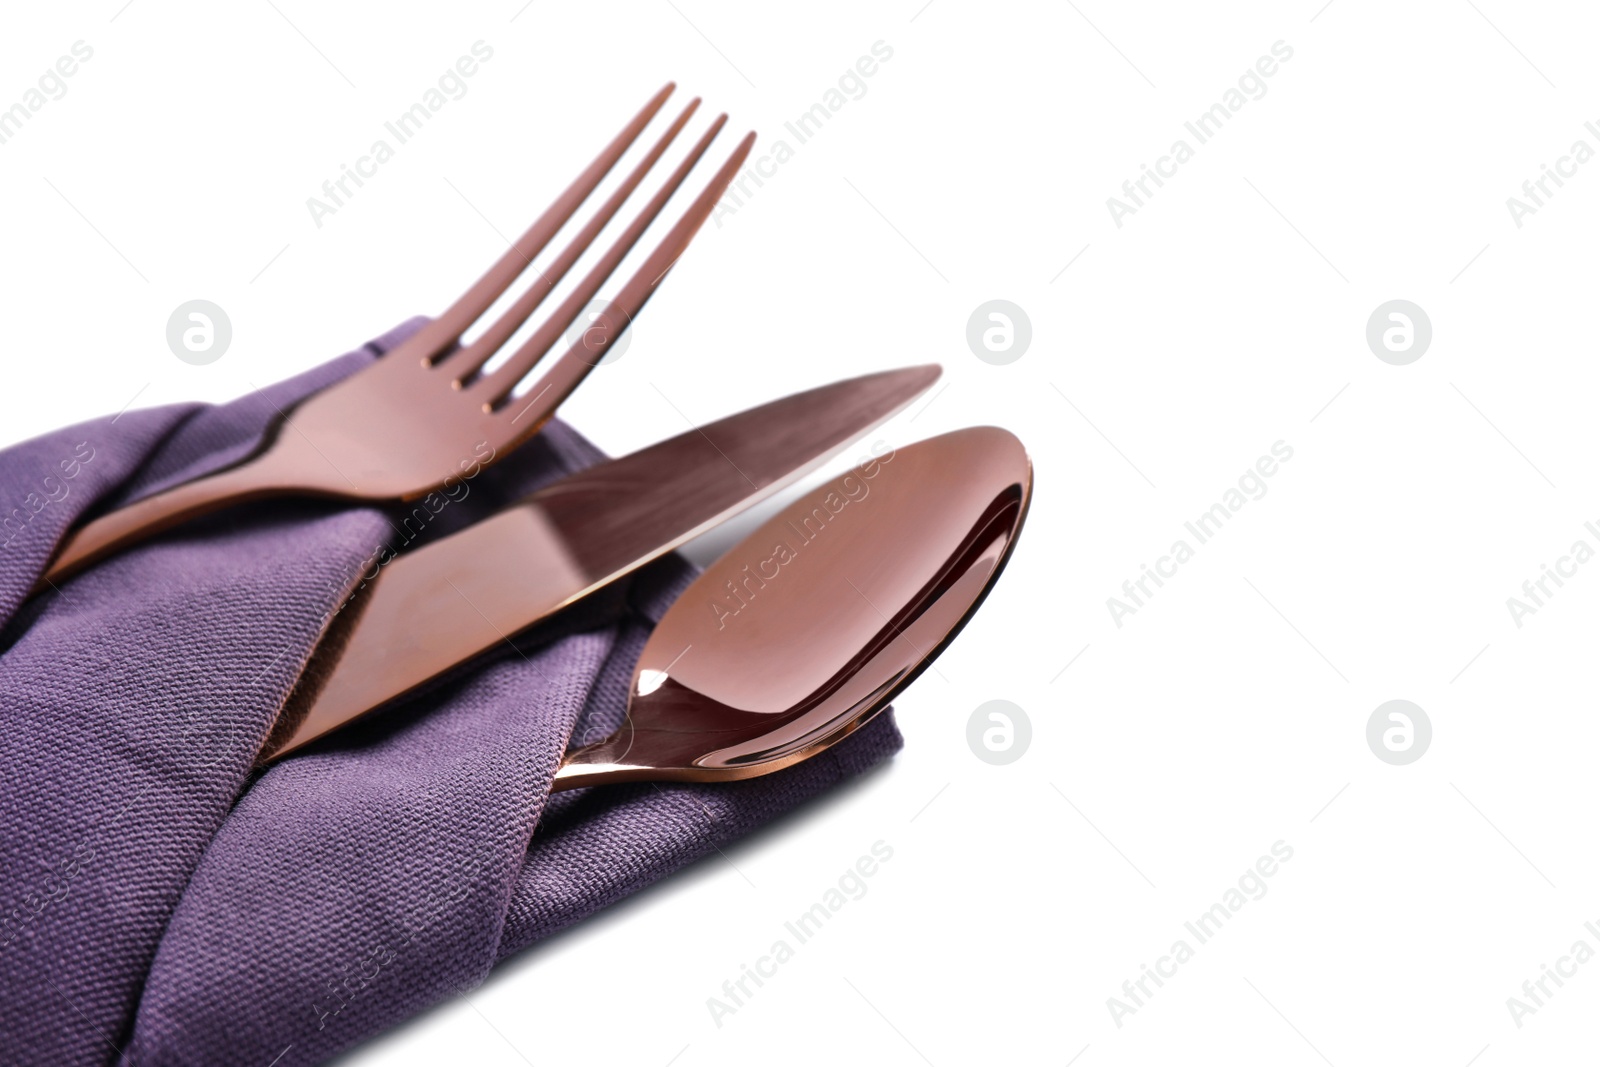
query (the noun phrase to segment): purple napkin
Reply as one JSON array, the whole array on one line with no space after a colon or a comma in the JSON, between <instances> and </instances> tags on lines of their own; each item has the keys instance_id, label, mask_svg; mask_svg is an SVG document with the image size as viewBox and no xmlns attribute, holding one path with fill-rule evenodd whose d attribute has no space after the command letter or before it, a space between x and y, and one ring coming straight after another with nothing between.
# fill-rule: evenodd
<instances>
[{"instance_id":1,"label":"purple napkin","mask_svg":"<svg viewBox=\"0 0 1600 1067\"><path fill-rule=\"evenodd\" d=\"M314 1064L481 980L495 962L663 877L889 756L901 742L887 715L824 754L779 774L725 786L635 785L547 794L563 750L604 735L621 722L632 667L652 625L693 575L681 557L666 558L625 587L569 612L402 703L252 777L251 761L312 649L323 619L348 596L379 551L455 531L539 486L603 457L562 424L467 482L468 492L418 523L395 525L379 510L327 502L280 501L231 510L130 550L25 603L60 533L85 511L132 499L246 455L277 410L367 364L421 325L414 319L360 350L226 406L182 405L96 420L0 452L0 1062L24 1064Z\"/></svg>"}]
</instances>

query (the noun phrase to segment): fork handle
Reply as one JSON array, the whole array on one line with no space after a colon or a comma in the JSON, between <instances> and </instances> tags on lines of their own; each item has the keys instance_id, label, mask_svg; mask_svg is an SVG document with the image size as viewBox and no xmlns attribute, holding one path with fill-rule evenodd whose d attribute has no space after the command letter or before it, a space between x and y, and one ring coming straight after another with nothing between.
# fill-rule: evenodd
<instances>
[{"instance_id":1,"label":"fork handle","mask_svg":"<svg viewBox=\"0 0 1600 1067\"><path fill-rule=\"evenodd\" d=\"M34 589L35 593L132 544L184 522L238 503L308 491L303 485L287 482L267 451L221 471L185 482L107 513L66 533L49 567Z\"/></svg>"}]
</instances>

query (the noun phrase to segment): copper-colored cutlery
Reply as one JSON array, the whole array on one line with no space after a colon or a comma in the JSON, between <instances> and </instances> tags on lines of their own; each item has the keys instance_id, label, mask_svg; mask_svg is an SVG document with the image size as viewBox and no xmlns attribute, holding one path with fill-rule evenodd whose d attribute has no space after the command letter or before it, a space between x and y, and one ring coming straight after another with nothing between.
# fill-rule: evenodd
<instances>
[{"instance_id":1,"label":"copper-colored cutlery","mask_svg":"<svg viewBox=\"0 0 1600 1067\"><path fill-rule=\"evenodd\" d=\"M977 609L1008 560L1028 511L1032 469L1021 443L1005 430L980 426L877 454L787 506L705 571L667 612L639 655L622 728L604 741L570 751L554 776L557 790L623 781L727 781L774 772L820 752L866 724L929 665ZM768 403L568 477L484 520L388 561L330 620L259 757L269 763L420 687L764 499L909 403L940 376L932 365L866 375ZM657 93L565 192L453 307L371 366L284 412L252 457L92 519L65 536L41 588L143 538L233 503L295 493L373 502L415 499L443 486L465 459L504 455L536 433L624 331L687 246L750 151L754 134L744 138L594 324L521 396L516 389L587 306L695 167L727 119L718 117L549 319L492 370L484 371L642 183L699 106L692 100L520 297L469 345L461 339L573 216L659 111L674 87Z\"/></svg>"},{"instance_id":2,"label":"copper-colored cutlery","mask_svg":"<svg viewBox=\"0 0 1600 1067\"><path fill-rule=\"evenodd\" d=\"M823 751L875 717L941 653L979 606L1010 557L1031 501L1031 465L1020 441L1003 429L978 426L909 445L833 480L786 508L713 564L680 597L656 626L635 667L625 723L611 738L569 753L555 775L553 790L630 781L731 781L773 773Z\"/></svg>"},{"instance_id":3,"label":"copper-colored cutlery","mask_svg":"<svg viewBox=\"0 0 1600 1067\"><path fill-rule=\"evenodd\" d=\"M630 781L731 781L775 772L825 750L874 717L946 647L981 603L1011 554L1031 500L1031 465L1021 443L1004 429L981 427L953 432L873 457L792 503L712 564L675 602L652 633L635 667L625 722L612 737L569 753L554 776L554 790ZM501 640L761 498L871 423L887 417L937 379L937 368L921 367L853 379L777 401L574 476L473 527L398 559L377 581L348 639L330 639L262 755L264 763L281 758ZM740 467L754 482L740 486Z\"/></svg>"},{"instance_id":4,"label":"copper-colored cutlery","mask_svg":"<svg viewBox=\"0 0 1600 1067\"><path fill-rule=\"evenodd\" d=\"M235 503L275 496L303 494L368 501L415 499L439 488L486 443L501 457L538 431L626 328L685 249L747 156L755 135L747 134L593 325L519 398L512 392L560 339L687 177L726 122L726 114L715 120L591 270L533 335L492 372L481 373L627 200L694 114L700 100L692 100L560 254L534 277L528 289L470 345L458 342L562 228L663 106L674 87L671 83L657 93L573 183L486 273L444 313L375 364L286 411L256 454L239 464L142 499L90 521L67 535L38 587L42 589L105 556L171 526Z\"/></svg>"},{"instance_id":5,"label":"copper-colored cutlery","mask_svg":"<svg viewBox=\"0 0 1600 1067\"><path fill-rule=\"evenodd\" d=\"M580 471L471 526L394 558L333 619L264 749L263 759L276 759L430 680L761 501L909 403L938 379L941 370L931 365L871 374L796 394L697 428L632 454Z\"/></svg>"}]
</instances>

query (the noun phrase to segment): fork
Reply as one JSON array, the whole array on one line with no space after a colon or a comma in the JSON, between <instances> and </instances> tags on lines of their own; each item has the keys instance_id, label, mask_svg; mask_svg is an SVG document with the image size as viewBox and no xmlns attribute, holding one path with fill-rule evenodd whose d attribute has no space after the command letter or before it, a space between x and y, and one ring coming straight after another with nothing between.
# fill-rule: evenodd
<instances>
[{"instance_id":1,"label":"fork","mask_svg":"<svg viewBox=\"0 0 1600 1067\"><path fill-rule=\"evenodd\" d=\"M256 452L240 463L136 501L68 532L36 591L152 534L235 503L291 494L385 502L415 499L441 488L464 469L504 454L534 435L605 354L672 268L748 155L756 135L749 133L609 304L527 392L513 400L513 391L583 311L704 154L728 118L725 113L716 119L633 220L545 322L497 368L483 370L591 244L684 128L701 101L693 99L567 245L508 309L468 345L459 344L467 329L499 299L584 202L661 108L676 86L671 82L661 89L521 237L448 310L367 368L313 395L279 416Z\"/></svg>"}]
</instances>

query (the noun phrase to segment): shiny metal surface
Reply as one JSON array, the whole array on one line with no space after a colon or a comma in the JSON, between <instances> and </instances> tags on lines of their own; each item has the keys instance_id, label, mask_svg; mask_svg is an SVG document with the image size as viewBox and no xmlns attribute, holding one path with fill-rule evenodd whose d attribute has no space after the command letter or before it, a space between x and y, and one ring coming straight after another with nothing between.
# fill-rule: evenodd
<instances>
[{"instance_id":1,"label":"shiny metal surface","mask_svg":"<svg viewBox=\"0 0 1600 1067\"><path fill-rule=\"evenodd\" d=\"M66 536L36 592L124 546L180 523L235 503L275 496L302 494L364 500L410 500L439 489L469 463L505 454L536 433L624 331L686 248L749 153L755 134L746 136L592 326L522 396L512 399L512 390L556 344L678 189L727 120L718 117L589 273L532 336L492 372L480 372L535 310L652 169L699 105L692 101L552 263L537 269L527 291L470 345L457 346L464 333L511 285L588 197L661 108L675 86L670 84L658 92L565 192L451 308L371 366L286 411L256 454L232 468L171 488L90 521Z\"/></svg>"},{"instance_id":2,"label":"shiny metal surface","mask_svg":"<svg viewBox=\"0 0 1600 1067\"><path fill-rule=\"evenodd\" d=\"M263 751L262 760L276 759L465 661L768 496L910 402L939 377L940 369L930 365L869 375L814 389L735 415L569 477L470 527L382 565L326 630L324 640Z\"/></svg>"},{"instance_id":3,"label":"shiny metal surface","mask_svg":"<svg viewBox=\"0 0 1600 1067\"><path fill-rule=\"evenodd\" d=\"M752 777L785 768L832 745L875 716L937 656L974 612L1006 563L1025 518L1031 494L1031 465L1020 441L1004 430L985 427L959 431L911 445L838 477L791 505L710 567L677 601L654 631L635 669L626 725L613 737L571 753L556 774L555 790L625 781L724 781Z\"/></svg>"}]
</instances>

